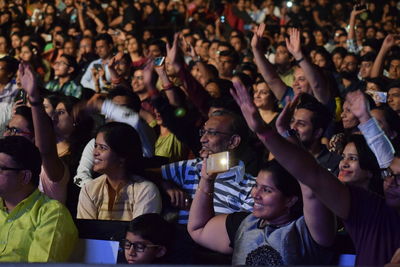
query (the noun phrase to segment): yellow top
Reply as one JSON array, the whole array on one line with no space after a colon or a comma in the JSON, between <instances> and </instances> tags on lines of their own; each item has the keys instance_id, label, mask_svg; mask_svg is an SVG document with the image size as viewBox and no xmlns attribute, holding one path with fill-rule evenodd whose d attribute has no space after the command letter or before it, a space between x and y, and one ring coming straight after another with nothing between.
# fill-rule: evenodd
<instances>
[{"instance_id":1,"label":"yellow top","mask_svg":"<svg viewBox=\"0 0 400 267\"><path fill-rule=\"evenodd\" d=\"M5 262L62 262L68 260L73 250L78 237L78 231L67 208L59 202L51 199L36 189L31 195L22 201L8 214L6 207L2 198L0 198L0 261Z\"/></svg>"}]
</instances>

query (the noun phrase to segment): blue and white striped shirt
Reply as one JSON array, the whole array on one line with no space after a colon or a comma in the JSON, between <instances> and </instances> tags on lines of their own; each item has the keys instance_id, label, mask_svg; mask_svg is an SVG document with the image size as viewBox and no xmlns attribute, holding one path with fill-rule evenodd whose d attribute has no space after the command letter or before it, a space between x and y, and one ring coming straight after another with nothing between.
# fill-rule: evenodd
<instances>
[{"instance_id":1,"label":"blue and white striped shirt","mask_svg":"<svg viewBox=\"0 0 400 267\"><path fill-rule=\"evenodd\" d=\"M253 208L253 200L249 193L255 183L255 177L245 173L244 163L240 161L238 165L233 167L226 172L218 175L215 182L214 201L214 209L216 214L229 214L234 212L245 211L251 212ZM202 160L198 157L197 159L181 161L165 165L161 167L163 179L169 181L173 182L184 191L193 199L200 179L200 176ZM189 212L186 210L180 210L179 213L178 223L187 225Z\"/></svg>"}]
</instances>

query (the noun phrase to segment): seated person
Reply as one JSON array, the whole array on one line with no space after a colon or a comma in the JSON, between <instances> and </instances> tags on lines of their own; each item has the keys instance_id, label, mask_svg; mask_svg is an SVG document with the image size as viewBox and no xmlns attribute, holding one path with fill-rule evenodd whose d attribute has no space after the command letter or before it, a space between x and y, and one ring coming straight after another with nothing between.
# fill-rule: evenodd
<instances>
[{"instance_id":1,"label":"seated person","mask_svg":"<svg viewBox=\"0 0 400 267\"><path fill-rule=\"evenodd\" d=\"M9 262L59 262L68 260L78 237L78 233L71 216L67 209L60 202L51 199L37 189L39 182L39 174L41 170L41 156L37 148L25 138L20 136L10 136L0 139L0 170L1 175L0 196L0 261Z\"/></svg>"},{"instance_id":2,"label":"seated person","mask_svg":"<svg viewBox=\"0 0 400 267\"><path fill-rule=\"evenodd\" d=\"M143 170L143 159L140 139L135 129L127 124L116 122L112 122L106 124L99 129L96 138L94 153L94 163L93 170L104 175L84 184L80 193L78 205L77 218L82 219L116 220L125 221L129 221L140 215L147 213L159 213L161 210L161 199L159 191L155 185L141 177Z\"/></svg>"},{"instance_id":3,"label":"seated person","mask_svg":"<svg viewBox=\"0 0 400 267\"><path fill-rule=\"evenodd\" d=\"M172 225L165 220L160 215L153 213L152 213L139 216L130 222L124 240L122 240L122 245L124 249L124 253L126 260L129 264L141 264L160 263L164 263L164 259L169 250L173 232Z\"/></svg>"}]
</instances>

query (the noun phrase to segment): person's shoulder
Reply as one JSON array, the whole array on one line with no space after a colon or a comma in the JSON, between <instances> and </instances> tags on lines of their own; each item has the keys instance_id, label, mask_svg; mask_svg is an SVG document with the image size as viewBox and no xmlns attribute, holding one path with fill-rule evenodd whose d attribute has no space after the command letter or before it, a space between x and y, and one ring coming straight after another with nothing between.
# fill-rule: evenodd
<instances>
[{"instance_id":1,"label":"person's shoulder","mask_svg":"<svg viewBox=\"0 0 400 267\"><path fill-rule=\"evenodd\" d=\"M88 193L96 191L98 191L99 187L102 187L106 181L107 176L104 174L100 176L87 182L84 184L82 189L88 192Z\"/></svg>"}]
</instances>

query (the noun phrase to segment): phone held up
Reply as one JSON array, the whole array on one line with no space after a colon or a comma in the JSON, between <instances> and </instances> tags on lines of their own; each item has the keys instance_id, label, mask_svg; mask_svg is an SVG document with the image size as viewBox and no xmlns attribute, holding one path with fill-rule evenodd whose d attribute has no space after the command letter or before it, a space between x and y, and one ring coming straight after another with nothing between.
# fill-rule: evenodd
<instances>
[{"instance_id":1,"label":"phone held up","mask_svg":"<svg viewBox=\"0 0 400 267\"><path fill-rule=\"evenodd\" d=\"M162 66L164 64L165 58L166 57L155 57L153 61L155 66Z\"/></svg>"},{"instance_id":2,"label":"phone held up","mask_svg":"<svg viewBox=\"0 0 400 267\"><path fill-rule=\"evenodd\" d=\"M209 155L207 159L207 173L212 174L216 173L220 173L228 171L233 165L233 159L231 153L228 151L224 151L226 152L222 152Z\"/></svg>"}]
</instances>

